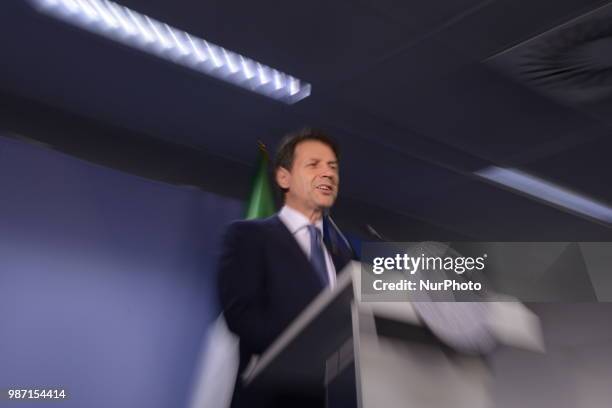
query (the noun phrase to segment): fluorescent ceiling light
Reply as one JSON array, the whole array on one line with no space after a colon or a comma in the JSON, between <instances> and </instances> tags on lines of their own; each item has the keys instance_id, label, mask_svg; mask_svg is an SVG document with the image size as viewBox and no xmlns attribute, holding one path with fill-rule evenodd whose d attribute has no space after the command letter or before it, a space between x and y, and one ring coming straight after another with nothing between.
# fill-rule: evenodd
<instances>
[{"instance_id":1,"label":"fluorescent ceiling light","mask_svg":"<svg viewBox=\"0 0 612 408\"><path fill-rule=\"evenodd\" d=\"M536 177L515 169L491 166L473 173L478 176L555 205L574 212L603 222L609 225L612 224L612 208L602 203L563 188L545 180Z\"/></svg>"},{"instance_id":2,"label":"fluorescent ceiling light","mask_svg":"<svg viewBox=\"0 0 612 408\"><path fill-rule=\"evenodd\" d=\"M195 70L257 93L291 104L296 102L310 95L311 85L289 75L177 29L110 1L104 0L30 0L40 12L62 20L76 26Z\"/></svg>"}]
</instances>

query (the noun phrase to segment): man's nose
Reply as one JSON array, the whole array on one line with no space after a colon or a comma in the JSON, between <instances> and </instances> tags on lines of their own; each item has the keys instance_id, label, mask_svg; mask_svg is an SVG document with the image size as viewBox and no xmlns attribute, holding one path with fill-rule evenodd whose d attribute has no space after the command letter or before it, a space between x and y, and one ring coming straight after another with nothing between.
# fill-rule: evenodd
<instances>
[{"instance_id":1,"label":"man's nose","mask_svg":"<svg viewBox=\"0 0 612 408\"><path fill-rule=\"evenodd\" d=\"M334 169L326 169L322 175L321 176L321 177L326 178L333 182L335 182L337 179L337 175Z\"/></svg>"}]
</instances>

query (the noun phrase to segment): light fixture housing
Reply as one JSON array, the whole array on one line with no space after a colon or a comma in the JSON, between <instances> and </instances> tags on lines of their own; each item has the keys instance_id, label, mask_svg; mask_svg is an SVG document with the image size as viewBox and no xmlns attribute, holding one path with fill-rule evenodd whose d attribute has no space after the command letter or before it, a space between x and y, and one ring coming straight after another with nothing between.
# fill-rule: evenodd
<instances>
[{"instance_id":1,"label":"light fixture housing","mask_svg":"<svg viewBox=\"0 0 612 408\"><path fill-rule=\"evenodd\" d=\"M474 173L475 175L504 186L516 191L527 195L594 220L601 222L608 226L612 225L612 208L607 205L537 177L516 169L493 166L489 166Z\"/></svg>"},{"instance_id":2,"label":"light fixture housing","mask_svg":"<svg viewBox=\"0 0 612 408\"><path fill-rule=\"evenodd\" d=\"M290 104L294 103L309 96L311 92L311 85L280 71L180 30L113 2L105 0L30 0L36 9L40 12L86 30L162 58L259 94Z\"/></svg>"}]
</instances>

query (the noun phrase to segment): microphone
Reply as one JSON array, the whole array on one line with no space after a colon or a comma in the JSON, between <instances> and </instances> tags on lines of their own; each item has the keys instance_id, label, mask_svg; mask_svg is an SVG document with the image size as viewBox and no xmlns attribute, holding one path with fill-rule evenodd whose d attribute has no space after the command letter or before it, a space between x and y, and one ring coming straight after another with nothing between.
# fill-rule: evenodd
<instances>
[{"instance_id":1,"label":"microphone","mask_svg":"<svg viewBox=\"0 0 612 408\"><path fill-rule=\"evenodd\" d=\"M342 246L351 253L351 258L354 258L356 253L350 244L348 240L341 231L337 225L334 221L329 213L329 209L325 209L323 216L324 220L323 224L324 232L324 237L328 237L328 241L330 245L330 248L333 253L338 253L340 249L340 246Z\"/></svg>"},{"instance_id":2,"label":"microphone","mask_svg":"<svg viewBox=\"0 0 612 408\"><path fill-rule=\"evenodd\" d=\"M376 238L381 241L387 242L391 241L389 239L378 232L373 226L369 224L365 224L364 227L366 232L371 236Z\"/></svg>"}]
</instances>

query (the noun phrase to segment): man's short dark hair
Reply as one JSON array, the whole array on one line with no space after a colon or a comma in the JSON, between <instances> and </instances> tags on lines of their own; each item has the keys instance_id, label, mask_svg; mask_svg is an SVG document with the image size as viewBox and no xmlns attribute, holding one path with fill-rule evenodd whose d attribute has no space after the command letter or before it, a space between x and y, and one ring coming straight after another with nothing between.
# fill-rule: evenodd
<instances>
[{"instance_id":1,"label":"man's short dark hair","mask_svg":"<svg viewBox=\"0 0 612 408\"><path fill-rule=\"evenodd\" d=\"M291 171L293 165L295 154L295 150L298 144L305 141L314 140L325 144L331 148L338 160L339 158L339 149L337 143L323 131L316 129L308 128L304 128L300 130L286 135L281 141L275 158L274 169L277 170L280 166L290 171Z\"/></svg>"}]
</instances>

